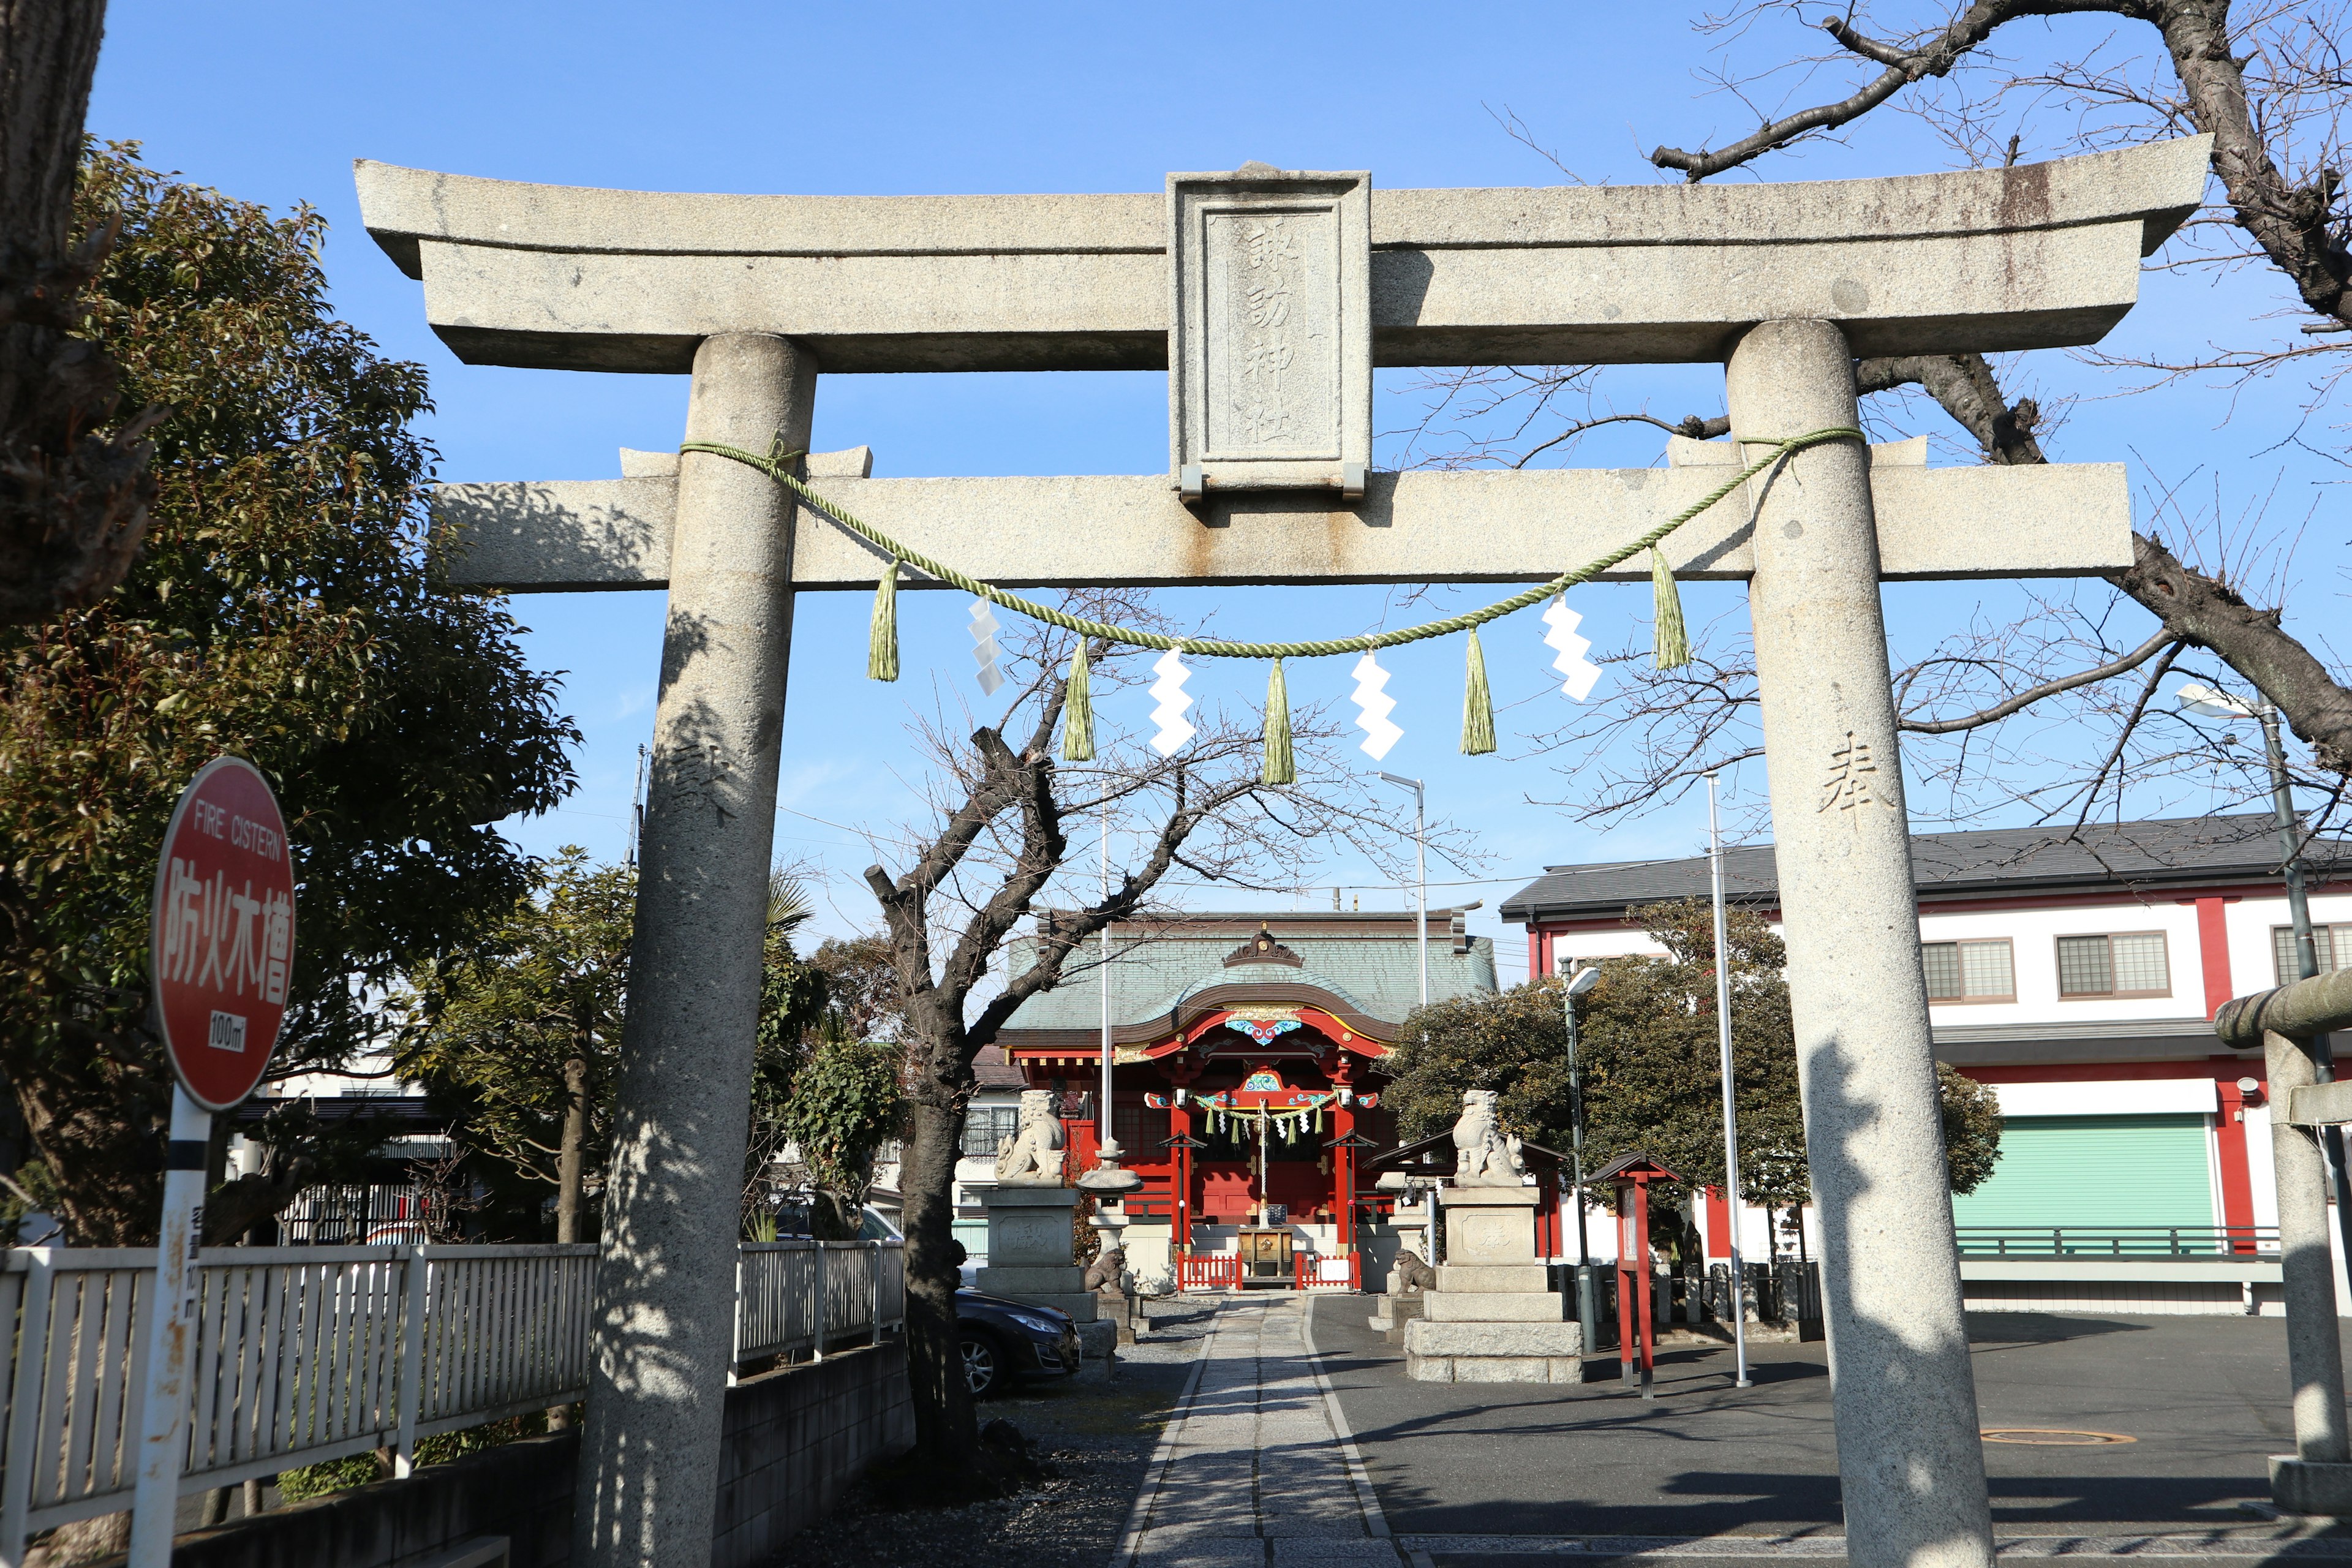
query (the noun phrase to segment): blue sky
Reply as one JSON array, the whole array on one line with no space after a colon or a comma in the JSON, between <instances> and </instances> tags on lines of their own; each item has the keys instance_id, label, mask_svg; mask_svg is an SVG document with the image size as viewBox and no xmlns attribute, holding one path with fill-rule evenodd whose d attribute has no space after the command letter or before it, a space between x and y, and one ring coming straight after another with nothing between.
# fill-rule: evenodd
<instances>
[{"instance_id":1,"label":"blue sky","mask_svg":"<svg viewBox=\"0 0 2352 1568\"><path fill-rule=\"evenodd\" d=\"M428 424L448 480L603 477L617 473L615 447L675 446L686 402L684 379L461 367L424 325L421 297L360 228L349 166L355 156L506 179L653 189L849 194L1159 190L1164 172L1241 164L1371 169L1376 186L1552 184L1562 176L1496 124L1507 108L1587 179L1650 183L1649 146L1723 142L1753 120L1697 74L1712 58L1677 5L179 5L115 0L89 123L96 135L141 141L153 163L274 208L308 201L333 224L325 258L338 310L391 353L427 365L438 409ZM961 596L928 593L901 599L906 681L887 689L862 682L866 599L810 595L797 611L777 851L818 873L829 932L872 923L856 872L873 857L856 831L915 819L908 706L970 689ZM1688 801L1602 834L1547 805L1579 788L1519 742L1546 724L1549 653L1527 614L1486 638L1504 733L1502 757L1458 757L1460 650L1448 640L1393 658L1404 739L1382 766L1429 779L1433 811L1473 830L1486 857L1475 929L1497 936L1504 972L1518 969L1522 936L1493 917L1499 897L1547 863L1691 854L1705 843L1704 801ZM2050 353L2023 367L2037 391L2082 396L2053 446L2060 458L2129 461L2136 489L2270 497L2269 531L2300 534L2289 622L2313 635L2337 613L2346 537L2335 466L2279 441L2293 422L2296 388L2178 386L2126 398L2117 378ZM879 475L1161 471L1166 461L1164 377L1154 374L827 377L818 395L815 447L873 446ZM509 826L535 852L574 841L604 857L621 853L637 749L649 734L661 616L659 595L520 598L531 658L565 674L566 702L584 731L578 795L551 816ZM1287 590L1169 596L1234 636L1330 636L1422 618L1381 589ZM2263 277L2156 276L2109 347L2185 353L2276 303L2278 290ZM1772 180L1894 174L1948 167L1950 156L1915 121L1885 118L1860 142L1767 164ZM1897 653L2016 602L2000 584L1890 587ZM1611 373L1610 397L1673 416L1720 409L1719 370L1672 367ZM1328 908L1336 883L1373 909L1410 902L1359 861L1302 866L1305 905ZM1601 587L1582 597L1586 632L1608 648L1648 616L1646 590ZM1654 462L1660 437L1638 428L1585 443L1570 460L1589 466ZM1735 46L1759 65L1814 48L1819 35L1781 18ZM1410 375L1383 374L1376 426L1402 429L1418 404ZM1261 669L1206 670L1193 689L1255 704ZM1343 662L1290 674L1296 700L1343 696ZM1738 611L1735 587L1688 589L1694 623ZM1764 783L1754 768L1729 786L1752 803ZM1142 728L1142 702L1099 721ZM1944 428L1927 411L1885 433Z\"/></svg>"}]
</instances>

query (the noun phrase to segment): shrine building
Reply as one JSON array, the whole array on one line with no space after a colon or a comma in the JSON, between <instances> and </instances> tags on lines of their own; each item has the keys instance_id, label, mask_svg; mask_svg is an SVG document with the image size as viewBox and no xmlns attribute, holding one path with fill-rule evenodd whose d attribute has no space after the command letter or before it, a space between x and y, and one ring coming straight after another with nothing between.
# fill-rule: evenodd
<instances>
[{"instance_id":1,"label":"shrine building","mask_svg":"<svg viewBox=\"0 0 2352 1568\"><path fill-rule=\"evenodd\" d=\"M1414 913L1186 913L1166 921L1115 928L1108 976L1113 1069L1112 1132L1144 1188L1127 1202L1129 1265L1140 1272L1175 1267L1179 1257L1232 1258L1244 1239L1329 1258L1354 1250L1371 1209L1369 1184L1357 1180L1364 1161L1397 1146L1394 1113L1381 1104L1391 1055L1423 992ZM998 1036L1003 1058L1026 1086L1059 1093L1073 1174L1096 1163L1104 967L1074 961L1063 984L1024 1004ZM1492 939L1467 935L1460 910L1429 911L1428 994L1433 1002L1497 990Z\"/></svg>"}]
</instances>

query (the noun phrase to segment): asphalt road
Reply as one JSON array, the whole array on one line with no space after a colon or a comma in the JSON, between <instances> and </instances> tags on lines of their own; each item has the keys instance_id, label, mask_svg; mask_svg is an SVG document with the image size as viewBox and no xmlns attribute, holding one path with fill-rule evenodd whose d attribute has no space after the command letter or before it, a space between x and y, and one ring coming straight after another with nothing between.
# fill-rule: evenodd
<instances>
[{"instance_id":1,"label":"asphalt road","mask_svg":"<svg viewBox=\"0 0 2352 1568\"><path fill-rule=\"evenodd\" d=\"M1402 1352L1367 1328L1363 1298L1317 1300L1312 1332L1391 1526L1400 1536L1696 1537L1737 1533L1786 1538L1838 1534L1842 1528L1827 1373L1821 1344L1751 1345L1752 1389L1734 1389L1729 1348L1674 1349L1659 1355L1656 1401L1646 1405L1615 1380L1614 1359L1588 1364L1601 1380L1577 1386L1421 1384L1403 1376ZM2283 1321L2275 1319L1983 1315L1969 1321L1981 1422L1985 1428L2049 1428L2127 1436L2131 1442L1986 1443L1996 1530L2002 1535L2107 1535L2258 1524L2236 1504L2267 1496L2265 1456L2290 1450Z\"/></svg>"}]
</instances>

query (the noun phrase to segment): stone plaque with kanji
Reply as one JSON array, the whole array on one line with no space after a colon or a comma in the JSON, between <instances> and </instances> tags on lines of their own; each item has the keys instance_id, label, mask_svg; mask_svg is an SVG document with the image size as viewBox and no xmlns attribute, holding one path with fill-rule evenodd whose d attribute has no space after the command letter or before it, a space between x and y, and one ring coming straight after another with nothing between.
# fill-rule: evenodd
<instances>
[{"instance_id":1,"label":"stone plaque with kanji","mask_svg":"<svg viewBox=\"0 0 2352 1568\"><path fill-rule=\"evenodd\" d=\"M1171 468L1176 486L1189 500L1214 489L1312 489L1360 496L1370 453L1370 179L1366 173L1285 172L1254 163L1232 174L1169 175L1170 265L1173 299L1170 348Z\"/></svg>"}]
</instances>

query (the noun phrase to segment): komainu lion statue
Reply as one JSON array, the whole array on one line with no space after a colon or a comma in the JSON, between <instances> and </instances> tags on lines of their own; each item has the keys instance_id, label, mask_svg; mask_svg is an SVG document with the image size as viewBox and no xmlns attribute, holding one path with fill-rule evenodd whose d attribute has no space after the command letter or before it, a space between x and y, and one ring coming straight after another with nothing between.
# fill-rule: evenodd
<instances>
[{"instance_id":1,"label":"komainu lion statue","mask_svg":"<svg viewBox=\"0 0 2352 1568\"><path fill-rule=\"evenodd\" d=\"M1125 1255L1122 1247L1114 1247L1099 1254L1087 1268L1083 1278L1083 1287L1087 1291L1122 1290L1125 1287Z\"/></svg>"},{"instance_id":2,"label":"komainu lion statue","mask_svg":"<svg viewBox=\"0 0 2352 1568\"><path fill-rule=\"evenodd\" d=\"M1059 1184L1065 1155L1062 1128L1053 1113L1053 1093L1045 1090L1028 1090L1022 1092L1017 1131L1000 1140L994 1173L1000 1184Z\"/></svg>"},{"instance_id":3,"label":"komainu lion statue","mask_svg":"<svg viewBox=\"0 0 2352 1568\"><path fill-rule=\"evenodd\" d=\"M1436 1272L1414 1249L1403 1249L1397 1257L1393 1269L1395 1294L1421 1293L1435 1289L1438 1283Z\"/></svg>"},{"instance_id":4,"label":"komainu lion statue","mask_svg":"<svg viewBox=\"0 0 2352 1568\"><path fill-rule=\"evenodd\" d=\"M1473 1089L1464 1091L1465 1108L1451 1134L1457 1152L1456 1185L1518 1186L1526 1168L1521 1154L1521 1139L1507 1135L1499 1129L1495 1111L1496 1090Z\"/></svg>"}]
</instances>

